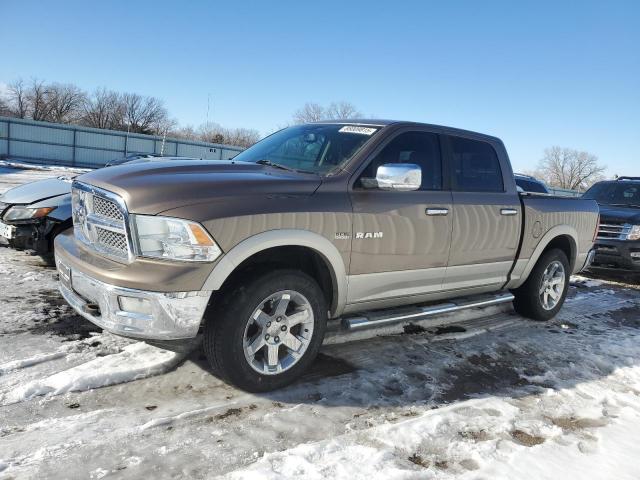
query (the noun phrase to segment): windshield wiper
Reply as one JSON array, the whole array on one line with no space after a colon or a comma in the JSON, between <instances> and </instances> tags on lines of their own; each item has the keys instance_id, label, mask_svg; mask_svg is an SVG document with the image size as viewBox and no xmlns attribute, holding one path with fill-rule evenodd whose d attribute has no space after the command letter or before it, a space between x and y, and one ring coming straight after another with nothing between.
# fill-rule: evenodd
<instances>
[{"instance_id":1,"label":"windshield wiper","mask_svg":"<svg viewBox=\"0 0 640 480\"><path fill-rule=\"evenodd\" d=\"M273 162L267 159L262 159L257 161L254 163L269 166L276 168L278 168L289 171L295 171L295 169Z\"/></svg>"}]
</instances>

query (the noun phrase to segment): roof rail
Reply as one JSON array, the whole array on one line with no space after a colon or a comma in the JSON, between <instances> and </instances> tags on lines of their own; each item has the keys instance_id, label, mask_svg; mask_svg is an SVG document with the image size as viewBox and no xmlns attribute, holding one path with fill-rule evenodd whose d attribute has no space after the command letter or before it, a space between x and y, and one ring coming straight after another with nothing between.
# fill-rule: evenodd
<instances>
[{"instance_id":1,"label":"roof rail","mask_svg":"<svg viewBox=\"0 0 640 480\"><path fill-rule=\"evenodd\" d=\"M621 176L616 179L616 180L620 181L621 180L629 180L640 181L640 177L626 176Z\"/></svg>"}]
</instances>

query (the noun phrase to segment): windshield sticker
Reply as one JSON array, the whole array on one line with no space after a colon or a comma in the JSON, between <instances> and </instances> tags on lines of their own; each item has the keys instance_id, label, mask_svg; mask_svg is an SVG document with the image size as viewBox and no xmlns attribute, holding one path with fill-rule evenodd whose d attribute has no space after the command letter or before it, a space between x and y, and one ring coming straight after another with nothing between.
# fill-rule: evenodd
<instances>
[{"instance_id":1,"label":"windshield sticker","mask_svg":"<svg viewBox=\"0 0 640 480\"><path fill-rule=\"evenodd\" d=\"M338 132L347 133L353 133L365 135L369 136L376 132L376 128L363 127L361 126L348 125L341 128Z\"/></svg>"}]
</instances>

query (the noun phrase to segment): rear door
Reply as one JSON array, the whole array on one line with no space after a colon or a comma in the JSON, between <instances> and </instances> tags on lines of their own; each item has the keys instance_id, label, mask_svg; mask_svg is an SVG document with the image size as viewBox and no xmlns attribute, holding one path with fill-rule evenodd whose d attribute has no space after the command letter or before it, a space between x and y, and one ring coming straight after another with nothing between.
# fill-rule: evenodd
<instances>
[{"instance_id":1,"label":"rear door","mask_svg":"<svg viewBox=\"0 0 640 480\"><path fill-rule=\"evenodd\" d=\"M354 303L416 295L440 290L449 256L452 224L451 219L452 199L443 170L439 136L433 132L417 128L398 132L380 146L368 161L363 171L357 175L350 192L353 208L352 254L350 268L348 302ZM411 163L419 165L422 171L422 184L420 189L415 191L385 191L375 188L366 188L367 180L375 179L377 168L381 165L390 163Z\"/></svg>"},{"instance_id":2,"label":"rear door","mask_svg":"<svg viewBox=\"0 0 640 480\"><path fill-rule=\"evenodd\" d=\"M502 145L472 136L443 135L444 151L450 165L453 204L451 253L443 286L444 290L453 290L485 287L489 290L505 283L516 256L520 235L521 205L506 152Z\"/></svg>"}]
</instances>

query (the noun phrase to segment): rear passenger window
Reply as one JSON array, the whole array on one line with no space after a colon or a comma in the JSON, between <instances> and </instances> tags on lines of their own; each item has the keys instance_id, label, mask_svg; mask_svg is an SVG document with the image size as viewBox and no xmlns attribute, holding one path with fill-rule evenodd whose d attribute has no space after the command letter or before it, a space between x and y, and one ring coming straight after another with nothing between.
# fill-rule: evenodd
<instances>
[{"instance_id":1,"label":"rear passenger window","mask_svg":"<svg viewBox=\"0 0 640 480\"><path fill-rule=\"evenodd\" d=\"M416 164L422 168L422 179L421 190L442 190L442 170L439 140L437 134L425 132L407 132L399 135L389 142L383 149L370 163L361 175L356 186L363 187L363 181L375 178L378 167L384 164L403 163Z\"/></svg>"},{"instance_id":2,"label":"rear passenger window","mask_svg":"<svg viewBox=\"0 0 640 480\"><path fill-rule=\"evenodd\" d=\"M459 191L484 192L504 192L504 186L500 164L495 150L489 143L460 137L449 136L453 163L452 167L453 173L453 189Z\"/></svg>"}]
</instances>

